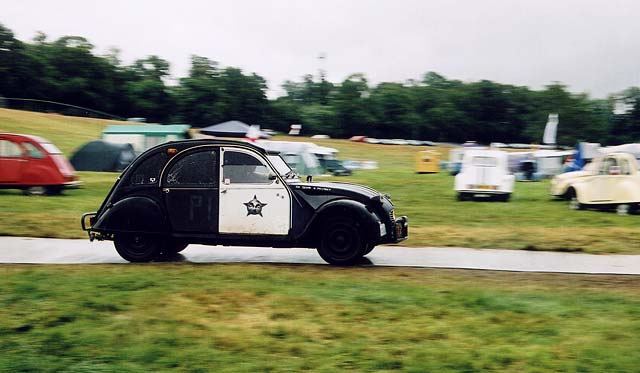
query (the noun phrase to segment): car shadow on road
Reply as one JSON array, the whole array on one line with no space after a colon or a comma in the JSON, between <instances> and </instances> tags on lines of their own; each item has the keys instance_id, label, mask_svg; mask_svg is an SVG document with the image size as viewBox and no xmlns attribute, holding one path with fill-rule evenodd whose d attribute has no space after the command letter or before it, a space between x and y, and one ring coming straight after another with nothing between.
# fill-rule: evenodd
<instances>
[{"instance_id":1,"label":"car shadow on road","mask_svg":"<svg viewBox=\"0 0 640 373\"><path fill-rule=\"evenodd\" d=\"M156 262L185 262L187 258L183 255L179 253L175 253L173 254L167 255L163 254L159 256L156 260Z\"/></svg>"}]
</instances>

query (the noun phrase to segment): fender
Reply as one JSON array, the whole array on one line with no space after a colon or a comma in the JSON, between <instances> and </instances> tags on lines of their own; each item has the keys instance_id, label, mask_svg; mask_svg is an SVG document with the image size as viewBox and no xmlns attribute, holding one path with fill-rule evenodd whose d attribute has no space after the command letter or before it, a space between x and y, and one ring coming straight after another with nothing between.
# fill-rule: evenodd
<instances>
[{"instance_id":1,"label":"fender","mask_svg":"<svg viewBox=\"0 0 640 373\"><path fill-rule=\"evenodd\" d=\"M22 179L25 180L24 185L49 185L53 184L62 183L63 179L59 172L54 171L49 167L39 165L27 168L23 174Z\"/></svg>"},{"instance_id":2,"label":"fender","mask_svg":"<svg viewBox=\"0 0 640 373\"><path fill-rule=\"evenodd\" d=\"M576 199L582 204L589 204L588 200L586 199L587 197L588 192L583 181L579 181L570 185L567 189L567 195L569 195L571 190L573 189Z\"/></svg>"},{"instance_id":3,"label":"fender","mask_svg":"<svg viewBox=\"0 0 640 373\"><path fill-rule=\"evenodd\" d=\"M168 232L168 226L166 217L160 205L153 198L138 196L132 196L121 200L111 206L107 206L105 210L98 216L92 230L105 233L135 231L136 232L157 233Z\"/></svg>"},{"instance_id":4,"label":"fender","mask_svg":"<svg viewBox=\"0 0 640 373\"><path fill-rule=\"evenodd\" d=\"M368 241L377 242L380 238L380 229L379 225L381 221L377 215L371 211L362 203L353 200L343 199L338 199L326 203L318 208L299 237L300 238L313 239L318 237L314 236L318 233L317 229L325 217L332 216L351 216L361 223L365 229L365 237Z\"/></svg>"}]
</instances>

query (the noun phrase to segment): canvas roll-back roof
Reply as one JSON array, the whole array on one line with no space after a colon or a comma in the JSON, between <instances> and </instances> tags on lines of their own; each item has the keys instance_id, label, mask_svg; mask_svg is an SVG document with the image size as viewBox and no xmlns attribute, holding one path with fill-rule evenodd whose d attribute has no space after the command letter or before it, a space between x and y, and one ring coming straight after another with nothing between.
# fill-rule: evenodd
<instances>
[{"instance_id":1,"label":"canvas roll-back roof","mask_svg":"<svg viewBox=\"0 0 640 373\"><path fill-rule=\"evenodd\" d=\"M148 150L147 152L152 152L163 151L170 148L178 146L183 149L184 149L196 146L206 145L229 146L236 146L248 148L254 150L263 155L272 154L278 154L278 152L271 152L250 142L234 140L216 139L189 139L187 140L171 141L156 146Z\"/></svg>"}]
</instances>

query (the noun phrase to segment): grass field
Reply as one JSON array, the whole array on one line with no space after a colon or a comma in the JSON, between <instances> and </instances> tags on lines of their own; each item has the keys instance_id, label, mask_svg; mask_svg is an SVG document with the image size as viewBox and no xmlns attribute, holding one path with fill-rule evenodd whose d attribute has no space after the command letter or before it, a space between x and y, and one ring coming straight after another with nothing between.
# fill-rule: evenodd
<instances>
[{"instance_id":1,"label":"grass field","mask_svg":"<svg viewBox=\"0 0 640 373\"><path fill-rule=\"evenodd\" d=\"M524 274L469 271L372 268L344 269L321 266L160 264L150 265L0 266L0 371L77 372L141 372L146 371L215 372L394 372L635 372L640 364L640 281L639 277Z\"/></svg>"},{"instance_id":2,"label":"grass field","mask_svg":"<svg viewBox=\"0 0 640 373\"><path fill-rule=\"evenodd\" d=\"M613 213L597 211L570 211L565 202L551 200L547 194L548 182L528 183L517 183L512 201L508 203L484 202L457 202L454 198L452 177L445 173L435 174L414 174L414 156L419 147L378 145L353 143L345 140L314 140L316 144L338 148L341 159L366 160L377 160L380 167L376 170L359 170L351 177L336 178L332 177L316 178L362 183L392 195L398 214L407 215L410 221L410 238L402 245L417 246L461 246L481 248L497 248L588 252L593 253L640 253L640 216L619 216ZM47 197L24 197L18 191L0 190L0 235L17 235L73 238L86 237L79 228L80 213L97 210L117 175L85 172L79 175L85 183L85 189L66 192L65 196ZM0 109L0 131L26 132L45 136L58 144L69 156L71 151L90 139L97 138L106 121ZM305 139L280 136L279 140L310 141Z\"/></svg>"}]
</instances>

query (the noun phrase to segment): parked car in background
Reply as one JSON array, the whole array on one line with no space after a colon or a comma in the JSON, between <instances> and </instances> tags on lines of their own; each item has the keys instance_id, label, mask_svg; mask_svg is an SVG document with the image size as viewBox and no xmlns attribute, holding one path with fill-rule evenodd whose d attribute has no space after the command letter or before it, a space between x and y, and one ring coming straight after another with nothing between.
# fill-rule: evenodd
<instances>
[{"instance_id":1,"label":"parked car in background","mask_svg":"<svg viewBox=\"0 0 640 373\"><path fill-rule=\"evenodd\" d=\"M513 190L515 179L514 175L509 173L507 152L496 150L481 150L469 149L464 152L461 171L455 177L455 181L454 188L457 193L458 200L464 200L476 197L493 197L504 202L508 201Z\"/></svg>"},{"instance_id":2,"label":"parked car in background","mask_svg":"<svg viewBox=\"0 0 640 373\"><path fill-rule=\"evenodd\" d=\"M425 150L416 152L415 159L415 165L416 173L436 173L440 171L440 160L441 154L439 151L431 150Z\"/></svg>"},{"instance_id":3,"label":"parked car in background","mask_svg":"<svg viewBox=\"0 0 640 373\"><path fill-rule=\"evenodd\" d=\"M81 183L76 175L73 167L59 149L49 141L40 137L29 135L5 133L0 133L0 188L9 189L21 189L27 195L59 194L64 189L80 187Z\"/></svg>"},{"instance_id":4,"label":"parked car in background","mask_svg":"<svg viewBox=\"0 0 640 373\"><path fill-rule=\"evenodd\" d=\"M159 145L140 155L120 176L97 212L84 214L82 218L82 228L89 232L90 239L113 240L118 253L127 261L142 262L154 260L162 253L171 254L181 251L190 243L225 245L316 248L323 259L331 264L344 265L354 264L379 244L400 242L408 237L408 222L406 217L396 217L390 197L365 186L347 183L309 182L303 183L277 152L271 152L249 143L217 139L213 140L187 140Z\"/></svg>"},{"instance_id":5,"label":"parked car in background","mask_svg":"<svg viewBox=\"0 0 640 373\"><path fill-rule=\"evenodd\" d=\"M628 153L611 153L604 157L599 165L597 174L581 178L572 184L567 192L570 199L570 209L594 208L615 208L619 214L626 214L631 211L637 211L640 206L640 174L637 161L633 155Z\"/></svg>"},{"instance_id":6,"label":"parked car in background","mask_svg":"<svg viewBox=\"0 0 640 373\"><path fill-rule=\"evenodd\" d=\"M599 159L595 159L590 163L584 166L582 170L567 172L554 176L551 180L549 194L554 197L562 199L569 199L570 197L567 192L573 183L578 181L585 177L592 176L598 173L598 170L601 166L601 158Z\"/></svg>"},{"instance_id":7,"label":"parked car in background","mask_svg":"<svg viewBox=\"0 0 640 373\"><path fill-rule=\"evenodd\" d=\"M336 159L326 159L323 165L327 171L331 173L334 176L348 176L352 174L352 170L345 167L341 161Z\"/></svg>"}]
</instances>

